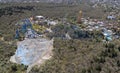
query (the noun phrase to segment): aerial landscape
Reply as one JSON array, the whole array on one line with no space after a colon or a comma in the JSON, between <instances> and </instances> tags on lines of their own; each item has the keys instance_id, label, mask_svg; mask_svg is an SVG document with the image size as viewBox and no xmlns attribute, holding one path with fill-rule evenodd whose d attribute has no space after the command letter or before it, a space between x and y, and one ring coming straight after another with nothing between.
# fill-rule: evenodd
<instances>
[{"instance_id":1,"label":"aerial landscape","mask_svg":"<svg viewBox=\"0 0 120 73\"><path fill-rule=\"evenodd\" d=\"M0 73L120 73L120 0L0 0Z\"/></svg>"}]
</instances>

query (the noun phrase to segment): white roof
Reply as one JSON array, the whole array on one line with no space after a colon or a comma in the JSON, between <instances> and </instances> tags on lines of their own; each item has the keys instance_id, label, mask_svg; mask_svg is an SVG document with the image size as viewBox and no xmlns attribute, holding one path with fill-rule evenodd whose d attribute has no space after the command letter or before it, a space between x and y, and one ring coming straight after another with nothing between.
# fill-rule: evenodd
<instances>
[{"instance_id":1,"label":"white roof","mask_svg":"<svg viewBox=\"0 0 120 73\"><path fill-rule=\"evenodd\" d=\"M44 18L44 16L35 16L38 18Z\"/></svg>"}]
</instances>

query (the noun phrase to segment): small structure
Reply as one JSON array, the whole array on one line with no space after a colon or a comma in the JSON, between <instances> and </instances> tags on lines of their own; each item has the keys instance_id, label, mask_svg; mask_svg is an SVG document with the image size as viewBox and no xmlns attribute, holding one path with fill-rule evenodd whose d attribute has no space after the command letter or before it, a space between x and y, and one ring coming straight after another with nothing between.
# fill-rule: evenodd
<instances>
[{"instance_id":1,"label":"small structure","mask_svg":"<svg viewBox=\"0 0 120 73\"><path fill-rule=\"evenodd\" d=\"M107 16L107 19L112 20L116 19L115 18L115 16L114 15L111 15Z\"/></svg>"},{"instance_id":2,"label":"small structure","mask_svg":"<svg viewBox=\"0 0 120 73\"><path fill-rule=\"evenodd\" d=\"M104 25L104 22L100 21L98 21L97 24L100 25Z\"/></svg>"},{"instance_id":3,"label":"small structure","mask_svg":"<svg viewBox=\"0 0 120 73\"><path fill-rule=\"evenodd\" d=\"M45 20L45 17L43 16L36 16L35 19L39 21L41 21Z\"/></svg>"},{"instance_id":4,"label":"small structure","mask_svg":"<svg viewBox=\"0 0 120 73\"><path fill-rule=\"evenodd\" d=\"M51 26L49 25L55 25L59 23L56 21L52 21L48 20L47 23L47 25Z\"/></svg>"},{"instance_id":5,"label":"small structure","mask_svg":"<svg viewBox=\"0 0 120 73\"><path fill-rule=\"evenodd\" d=\"M106 40L107 41L111 41L112 39L112 31L111 30L103 29L103 33L104 37Z\"/></svg>"},{"instance_id":6,"label":"small structure","mask_svg":"<svg viewBox=\"0 0 120 73\"><path fill-rule=\"evenodd\" d=\"M45 17L41 16L35 16L34 19L34 24L38 24L42 25L45 24Z\"/></svg>"},{"instance_id":7,"label":"small structure","mask_svg":"<svg viewBox=\"0 0 120 73\"><path fill-rule=\"evenodd\" d=\"M44 16L36 16L36 18L40 19L44 19Z\"/></svg>"},{"instance_id":8,"label":"small structure","mask_svg":"<svg viewBox=\"0 0 120 73\"><path fill-rule=\"evenodd\" d=\"M53 33L51 32L54 32L50 29L52 28L47 28L46 31L47 32Z\"/></svg>"},{"instance_id":9,"label":"small structure","mask_svg":"<svg viewBox=\"0 0 120 73\"><path fill-rule=\"evenodd\" d=\"M83 24L88 25L88 23L89 23L87 19L84 19L83 22Z\"/></svg>"}]
</instances>

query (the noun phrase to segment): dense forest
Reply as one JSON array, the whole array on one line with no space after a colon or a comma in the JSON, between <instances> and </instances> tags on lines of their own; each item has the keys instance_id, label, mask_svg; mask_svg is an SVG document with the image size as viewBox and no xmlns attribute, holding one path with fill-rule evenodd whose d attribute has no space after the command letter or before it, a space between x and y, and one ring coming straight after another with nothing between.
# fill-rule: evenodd
<instances>
[{"instance_id":1,"label":"dense forest","mask_svg":"<svg viewBox=\"0 0 120 73\"><path fill-rule=\"evenodd\" d=\"M32 69L30 73L120 73L120 57L120 39L114 40L111 42L103 42L101 39L102 35L98 32L91 32L93 33L78 31L74 31L75 33L69 31L74 39L68 40L64 40L56 37L67 31L65 25L62 29L61 27L64 25L60 24L62 25L56 26L56 31L55 28L53 28L56 32L52 35L47 35L50 36L56 36L54 43L54 47L55 49L53 51L54 54L52 58L44 63L41 67L37 67L37 66ZM24 3L18 4L19 3L13 4L14 3L8 4L1 3L0 6L0 73L25 73L27 68L27 66L14 64L9 61L10 57L11 56L12 56L17 48L16 44L16 40L14 36L16 27L15 25L19 20L30 17L31 16L37 15L41 15L45 16L49 18L57 19L66 17L73 25L75 23L71 21L75 21L76 18L79 11L79 10L83 10L83 16L86 17L95 18L99 20L105 20L105 16L107 15L106 9L105 9L102 7L100 7L96 9L92 8L91 5L88 4L88 5L83 4L79 5L65 5L57 4L59 5L49 4L31 3L25 4ZM109 11L112 9L110 8L109 7L107 11ZM76 34L80 35L78 36L80 37L76 37ZM95 13L95 14L93 13L94 11ZM85 36L80 36L83 35Z\"/></svg>"}]
</instances>

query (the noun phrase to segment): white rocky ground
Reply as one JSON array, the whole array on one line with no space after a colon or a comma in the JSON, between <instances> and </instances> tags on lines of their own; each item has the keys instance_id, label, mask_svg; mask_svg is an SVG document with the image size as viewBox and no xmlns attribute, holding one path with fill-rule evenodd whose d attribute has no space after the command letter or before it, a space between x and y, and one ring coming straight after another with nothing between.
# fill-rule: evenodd
<instances>
[{"instance_id":1,"label":"white rocky ground","mask_svg":"<svg viewBox=\"0 0 120 73\"><path fill-rule=\"evenodd\" d=\"M33 66L37 65L41 65L43 63L47 60L51 58L52 57L53 43L53 39L51 40L49 40L41 38L42 39L26 39L22 41L18 42L17 47L18 45L17 51L16 49L15 55L10 58L10 61L14 63L28 65L27 73L31 70Z\"/></svg>"}]
</instances>

